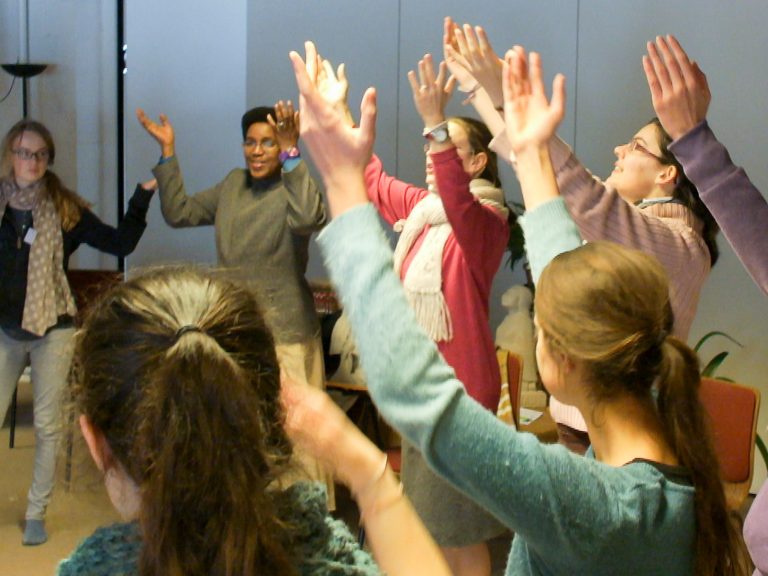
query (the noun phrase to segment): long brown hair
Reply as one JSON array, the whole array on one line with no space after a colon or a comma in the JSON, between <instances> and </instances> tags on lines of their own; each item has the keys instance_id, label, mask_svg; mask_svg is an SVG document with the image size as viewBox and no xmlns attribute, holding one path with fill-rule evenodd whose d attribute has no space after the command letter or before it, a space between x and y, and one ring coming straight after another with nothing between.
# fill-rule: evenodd
<instances>
[{"instance_id":1,"label":"long brown hair","mask_svg":"<svg viewBox=\"0 0 768 576\"><path fill-rule=\"evenodd\" d=\"M745 550L740 534L728 512L706 413L699 399L700 376L696 354L682 342L670 336L673 321L667 275L656 259L642 252L607 242L593 242L571 252L559 255L544 271L538 284L535 304L537 321L550 346L583 363L588 375L589 391L596 404L622 396L631 396L643 402L652 402L651 388L658 382L657 411L666 440L682 465L690 471L695 491L696 530L695 574L704 576L747 574Z\"/></svg>"},{"instance_id":2,"label":"long brown hair","mask_svg":"<svg viewBox=\"0 0 768 576\"><path fill-rule=\"evenodd\" d=\"M43 139L49 154L48 165L53 165L56 153L53 137L50 132L42 123L29 119L23 119L12 126L5 136L0 149L0 178L11 179L15 177L13 169L13 150L17 140L22 137L25 132L35 133ZM43 177L43 185L55 204L64 231L69 231L80 221L82 210L89 207L89 203L64 185L56 174L48 168Z\"/></svg>"},{"instance_id":3,"label":"long brown hair","mask_svg":"<svg viewBox=\"0 0 768 576\"><path fill-rule=\"evenodd\" d=\"M91 310L78 337L75 359L75 400L79 409L104 436L112 454L141 489L140 521L143 543L139 572L145 576L295 574L288 530L275 515L276 505L268 486L290 459L291 447L282 427L279 370L272 337L252 293L212 272L178 267L150 271L115 288Z\"/></svg>"},{"instance_id":4,"label":"long brown hair","mask_svg":"<svg viewBox=\"0 0 768 576\"><path fill-rule=\"evenodd\" d=\"M673 198L688 207L703 223L702 235L709 252L711 266L715 265L719 257L719 249L716 238L719 231L719 227L714 217L701 199L697 188L686 176L682 166L677 160L668 147L672 143L672 139L664 129L657 117L653 118L650 123L656 127L659 135L658 143L661 151L661 160L664 164L677 167L677 180L673 194Z\"/></svg>"},{"instance_id":5,"label":"long brown hair","mask_svg":"<svg viewBox=\"0 0 768 576\"><path fill-rule=\"evenodd\" d=\"M478 177L490 181L495 187L501 187L501 183L498 170L498 161L496 153L490 149L490 143L493 139L493 135L485 124L471 117L449 117L448 122L454 122L462 127L467 134L469 144L473 154L482 152L486 154L487 158L487 162L484 170Z\"/></svg>"}]
</instances>

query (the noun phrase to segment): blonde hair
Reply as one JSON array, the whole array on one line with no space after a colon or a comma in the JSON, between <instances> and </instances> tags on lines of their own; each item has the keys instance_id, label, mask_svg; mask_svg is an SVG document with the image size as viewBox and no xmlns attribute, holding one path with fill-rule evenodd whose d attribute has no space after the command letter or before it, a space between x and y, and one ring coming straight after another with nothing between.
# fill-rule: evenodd
<instances>
[{"instance_id":1,"label":"blonde hair","mask_svg":"<svg viewBox=\"0 0 768 576\"><path fill-rule=\"evenodd\" d=\"M657 408L666 440L683 466L690 470L695 491L696 531L696 575L747 574L743 543L740 534L728 512L706 413L699 399L700 374L696 354L681 341L669 335L673 324L668 279L660 263L650 255L609 242L594 242L556 257L541 275L535 298L536 319L549 344L569 357L582 362L587 374L589 392L596 403L627 395L650 402L652 385L658 384Z\"/></svg>"},{"instance_id":2,"label":"blonde hair","mask_svg":"<svg viewBox=\"0 0 768 576\"><path fill-rule=\"evenodd\" d=\"M73 191L68 189L54 172L48 169L43 177L43 186L52 199L57 210L63 231L68 231L75 227L80 220L83 209L89 208L90 204ZM10 128L5 137L0 148L0 178L11 179L15 178L12 156L15 143L26 132L31 132L41 137L44 141L49 154L48 165L53 165L56 153L55 146L51 133L42 123L28 119L23 119Z\"/></svg>"}]
</instances>

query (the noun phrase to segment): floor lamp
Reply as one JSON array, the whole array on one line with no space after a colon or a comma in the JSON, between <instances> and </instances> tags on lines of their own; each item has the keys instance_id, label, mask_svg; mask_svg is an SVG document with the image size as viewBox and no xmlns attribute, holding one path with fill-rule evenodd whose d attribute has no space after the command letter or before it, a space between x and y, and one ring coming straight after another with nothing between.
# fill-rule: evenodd
<instances>
[{"instance_id":1,"label":"floor lamp","mask_svg":"<svg viewBox=\"0 0 768 576\"><path fill-rule=\"evenodd\" d=\"M28 79L38 75L46 69L47 64L25 63L17 63L13 64L2 64L2 68L7 72L16 78L22 78L22 118L28 118Z\"/></svg>"}]
</instances>

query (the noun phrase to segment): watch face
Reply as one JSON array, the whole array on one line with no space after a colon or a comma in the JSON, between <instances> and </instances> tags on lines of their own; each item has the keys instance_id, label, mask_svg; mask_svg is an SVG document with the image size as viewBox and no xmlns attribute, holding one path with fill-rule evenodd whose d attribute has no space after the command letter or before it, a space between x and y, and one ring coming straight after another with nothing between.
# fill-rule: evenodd
<instances>
[{"instance_id":1,"label":"watch face","mask_svg":"<svg viewBox=\"0 0 768 576\"><path fill-rule=\"evenodd\" d=\"M431 132L432 139L436 142L441 143L446 142L449 138L449 132L447 127L443 126L436 129Z\"/></svg>"}]
</instances>

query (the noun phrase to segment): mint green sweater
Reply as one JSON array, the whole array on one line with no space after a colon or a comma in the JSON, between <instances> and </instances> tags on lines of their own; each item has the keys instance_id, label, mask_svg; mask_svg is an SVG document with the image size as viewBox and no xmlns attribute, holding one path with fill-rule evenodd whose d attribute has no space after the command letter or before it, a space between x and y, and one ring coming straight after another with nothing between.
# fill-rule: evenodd
<instances>
[{"instance_id":1,"label":"mint green sweater","mask_svg":"<svg viewBox=\"0 0 768 576\"><path fill-rule=\"evenodd\" d=\"M371 204L351 210L332 222L318 238L327 264L350 318L372 396L383 417L422 451L427 462L441 475L484 506L516 533L505 574L562 575L687 575L692 573L695 531L694 489L670 471L640 460L618 468L572 454L560 445L542 445L533 435L516 432L473 401L440 356L434 343L419 329L393 269L391 250ZM581 244L580 236L559 198L529 213L524 224L535 275L541 272L543 260Z\"/></svg>"}]
</instances>

